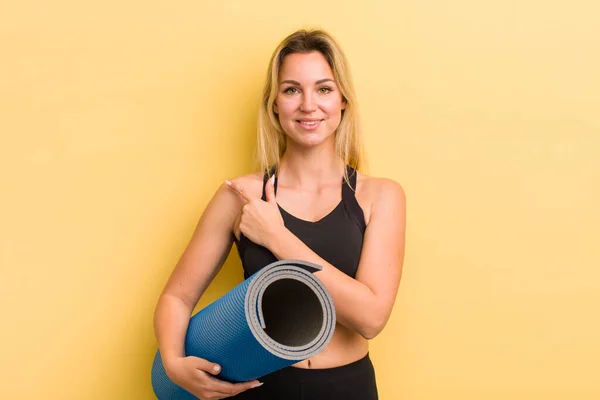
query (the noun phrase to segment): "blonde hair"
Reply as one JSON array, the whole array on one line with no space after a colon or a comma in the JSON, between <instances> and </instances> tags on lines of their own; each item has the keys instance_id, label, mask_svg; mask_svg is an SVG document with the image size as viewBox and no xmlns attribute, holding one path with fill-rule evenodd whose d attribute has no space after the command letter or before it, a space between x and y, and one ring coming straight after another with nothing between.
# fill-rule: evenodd
<instances>
[{"instance_id":1,"label":"blonde hair","mask_svg":"<svg viewBox=\"0 0 600 400\"><path fill-rule=\"evenodd\" d=\"M291 34L278 45L271 58L269 65L258 117L258 135L257 158L263 171L268 172L272 168L278 169L280 160L286 149L286 136L274 111L274 104L278 91L278 77L284 59L288 54L319 52L324 56L329 65L346 106L342 113L341 121L336 131L335 142L336 153L340 159L353 168L360 170L364 167L364 158L358 118L357 102L348 62L340 46L331 35L322 30L308 30L302 29Z\"/></svg>"}]
</instances>

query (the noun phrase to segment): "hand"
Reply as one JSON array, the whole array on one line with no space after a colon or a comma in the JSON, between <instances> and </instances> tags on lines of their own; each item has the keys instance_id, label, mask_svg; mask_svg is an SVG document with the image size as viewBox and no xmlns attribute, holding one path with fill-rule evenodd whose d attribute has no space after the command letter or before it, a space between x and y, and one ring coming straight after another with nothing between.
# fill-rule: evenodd
<instances>
[{"instance_id":1,"label":"hand","mask_svg":"<svg viewBox=\"0 0 600 400\"><path fill-rule=\"evenodd\" d=\"M237 192L246 203L242 209L242 214L240 224L240 231L251 241L264 247L269 248L269 244L273 238L277 237L285 227L284 222L275 199L274 188L274 175L265 186L266 201L254 196L247 192L245 188L236 182L225 182L236 192Z\"/></svg>"},{"instance_id":2,"label":"hand","mask_svg":"<svg viewBox=\"0 0 600 400\"><path fill-rule=\"evenodd\" d=\"M210 375L217 375L220 371L220 366L201 358L189 356L175 358L168 363L167 374L172 381L192 394L202 400L213 400L222 399L236 395L246 390L260 386L262 383L255 381L234 384L217 379Z\"/></svg>"}]
</instances>

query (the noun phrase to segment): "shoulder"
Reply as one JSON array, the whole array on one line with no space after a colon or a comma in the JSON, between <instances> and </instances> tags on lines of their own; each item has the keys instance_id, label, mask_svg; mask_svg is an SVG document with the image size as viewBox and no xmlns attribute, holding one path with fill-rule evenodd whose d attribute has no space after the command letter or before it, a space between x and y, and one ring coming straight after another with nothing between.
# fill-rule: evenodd
<instances>
[{"instance_id":1,"label":"shoulder","mask_svg":"<svg viewBox=\"0 0 600 400\"><path fill-rule=\"evenodd\" d=\"M379 177L375 177L360 173L359 172L357 186L361 187L360 189L372 196L389 196L397 198L404 198L405 194L404 190L400 183L390 178Z\"/></svg>"},{"instance_id":2,"label":"shoulder","mask_svg":"<svg viewBox=\"0 0 600 400\"><path fill-rule=\"evenodd\" d=\"M395 208L403 210L405 208L406 196L404 189L400 183L392 179L383 177L376 177L360 173L358 175L356 197L365 212L365 217L367 224L373 212L383 209Z\"/></svg>"},{"instance_id":3,"label":"shoulder","mask_svg":"<svg viewBox=\"0 0 600 400\"><path fill-rule=\"evenodd\" d=\"M229 178L228 181L234 183L239 187L241 187L249 194L260 198L262 196L263 176L259 171L251 174ZM214 195L214 201L221 203L226 203L235 209L240 210L245 202L237 193L224 182L223 182Z\"/></svg>"},{"instance_id":4,"label":"shoulder","mask_svg":"<svg viewBox=\"0 0 600 400\"><path fill-rule=\"evenodd\" d=\"M264 175L260 172L255 172L250 174L245 175L231 178L230 181L244 188L249 194L260 197L262 196L263 184Z\"/></svg>"}]
</instances>

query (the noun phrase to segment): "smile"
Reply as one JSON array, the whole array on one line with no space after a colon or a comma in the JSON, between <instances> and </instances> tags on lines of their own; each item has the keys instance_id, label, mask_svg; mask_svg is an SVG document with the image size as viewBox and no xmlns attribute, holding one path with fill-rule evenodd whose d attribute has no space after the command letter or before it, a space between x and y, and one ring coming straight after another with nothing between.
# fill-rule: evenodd
<instances>
[{"instance_id":1,"label":"smile","mask_svg":"<svg viewBox=\"0 0 600 400\"><path fill-rule=\"evenodd\" d=\"M309 130L315 129L319 126L322 121L323 120L298 120L296 121L302 128L306 129L310 129Z\"/></svg>"}]
</instances>

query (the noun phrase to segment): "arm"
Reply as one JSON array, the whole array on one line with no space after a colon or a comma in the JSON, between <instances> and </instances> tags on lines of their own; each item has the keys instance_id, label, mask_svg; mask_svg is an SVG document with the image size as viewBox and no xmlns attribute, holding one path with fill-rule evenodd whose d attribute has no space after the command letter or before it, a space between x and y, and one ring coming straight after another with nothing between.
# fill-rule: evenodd
<instances>
[{"instance_id":1,"label":"arm","mask_svg":"<svg viewBox=\"0 0 600 400\"><path fill-rule=\"evenodd\" d=\"M357 332L367 339L375 337L383 328L389 319L400 281L404 254L405 232L405 195L400 185L390 180L380 180L377 195L371 209L371 217L365 233L359 268L355 280L334 267L316 254L294 235L284 227L279 235L274 235L268 247L278 259L300 259L316 263L323 266L323 270L316 273L328 289L334 301L338 320L343 325Z\"/></svg>"},{"instance_id":2,"label":"arm","mask_svg":"<svg viewBox=\"0 0 600 400\"><path fill-rule=\"evenodd\" d=\"M184 357L184 340L191 314L198 301L223 264L232 246L232 228L239 209L237 200L226 188L220 188L216 193L206 208L196 228L191 240L173 271L158 301L154 317L154 326L162 357L166 363L174 357Z\"/></svg>"},{"instance_id":3,"label":"arm","mask_svg":"<svg viewBox=\"0 0 600 400\"><path fill-rule=\"evenodd\" d=\"M184 349L185 337L192 312L199 299L222 266L232 246L232 235L234 222L240 213L239 198L223 185L215 194L205 210L187 247L172 273L158 301L154 316L154 327L165 370L173 381L196 396L204 399L223 398L234 395L257 385L258 381L234 384L221 381L207 374L217 375L221 368L210 361L194 357L186 357Z\"/></svg>"}]
</instances>

